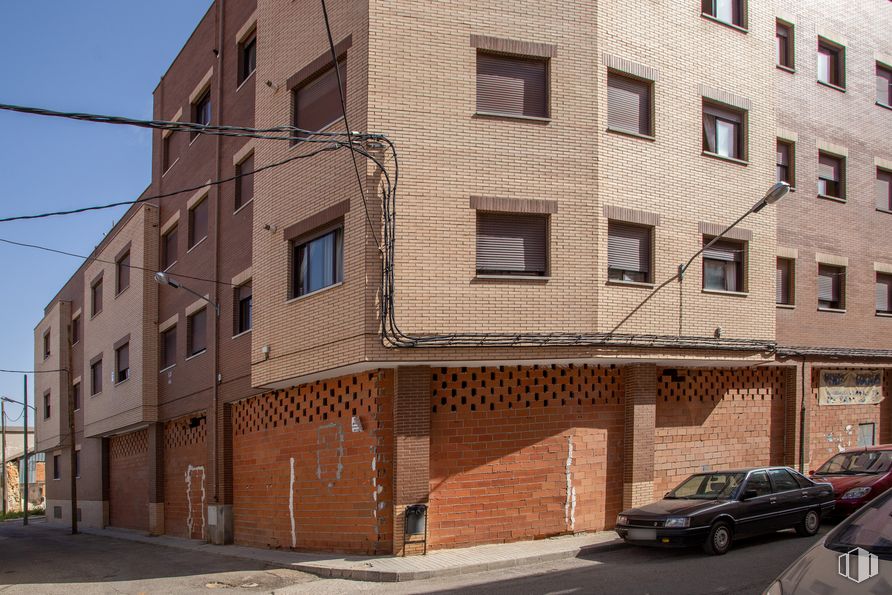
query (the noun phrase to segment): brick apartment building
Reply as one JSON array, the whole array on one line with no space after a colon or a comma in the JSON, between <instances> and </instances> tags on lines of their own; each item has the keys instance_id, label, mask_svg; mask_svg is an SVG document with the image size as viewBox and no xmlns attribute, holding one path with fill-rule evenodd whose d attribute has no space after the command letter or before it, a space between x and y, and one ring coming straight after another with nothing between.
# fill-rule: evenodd
<instances>
[{"instance_id":1,"label":"brick apartment building","mask_svg":"<svg viewBox=\"0 0 892 595\"><path fill-rule=\"evenodd\" d=\"M35 332L36 369L72 371L36 376L38 449L47 453L48 511L55 522L70 520L69 464L76 464L80 522L254 546L375 553L418 553L424 536L405 536L406 507L428 504L427 546L445 548L610 528L621 508L653 500L690 472L733 466L783 464L809 469L842 447L892 440L892 339L892 246L884 229L892 209L892 56L889 52L892 5L883 0L852 2L843 15L835 2L690 1L646 4L515 0L506 4L329 0L331 28L351 130L386 134L399 156L399 192L382 202L383 174L373 162L342 149L300 160L313 144L156 131L150 197L294 158L291 162L234 181L132 207L52 301ZM311 130L344 131L331 52L319 3L215 1L155 91L156 119L269 128L289 124ZM780 176L796 191L745 219L674 280L678 267L754 205ZM394 175L394 153L363 138L363 146ZM195 293L152 282L160 269ZM69 430L68 402L74 403L74 440Z\"/></svg>"}]
</instances>

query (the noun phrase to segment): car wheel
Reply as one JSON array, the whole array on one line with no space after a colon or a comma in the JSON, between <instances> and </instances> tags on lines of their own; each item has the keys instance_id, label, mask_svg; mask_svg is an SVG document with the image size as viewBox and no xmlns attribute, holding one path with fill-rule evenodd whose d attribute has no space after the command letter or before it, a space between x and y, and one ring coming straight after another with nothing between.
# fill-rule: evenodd
<instances>
[{"instance_id":1,"label":"car wheel","mask_svg":"<svg viewBox=\"0 0 892 595\"><path fill-rule=\"evenodd\" d=\"M812 536L816 534L820 527L820 515L818 511L814 510L809 510L806 514L803 519L795 528L798 535L803 536Z\"/></svg>"},{"instance_id":2,"label":"car wheel","mask_svg":"<svg viewBox=\"0 0 892 595\"><path fill-rule=\"evenodd\" d=\"M707 539L704 545L704 550L707 554L714 555L723 555L730 549L732 541L732 530L729 524L723 521L720 521L712 525Z\"/></svg>"}]
</instances>

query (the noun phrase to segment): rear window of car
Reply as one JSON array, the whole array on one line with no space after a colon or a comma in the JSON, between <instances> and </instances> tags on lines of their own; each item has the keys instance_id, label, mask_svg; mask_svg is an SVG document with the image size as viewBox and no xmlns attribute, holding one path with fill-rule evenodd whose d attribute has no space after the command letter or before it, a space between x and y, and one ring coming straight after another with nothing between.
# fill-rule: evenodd
<instances>
[{"instance_id":1,"label":"rear window of car","mask_svg":"<svg viewBox=\"0 0 892 595\"><path fill-rule=\"evenodd\" d=\"M797 482L801 488L805 488L814 486L814 483L806 477L799 473L792 471L790 473Z\"/></svg>"},{"instance_id":2,"label":"rear window of car","mask_svg":"<svg viewBox=\"0 0 892 595\"><path fill-rule=\"evenodd\" d=\"M780 492L799 489L800 488L799 484L788 471L781 469L770 469L769 474L773 483L775 492Z\"/></svg>"}]
</instances>

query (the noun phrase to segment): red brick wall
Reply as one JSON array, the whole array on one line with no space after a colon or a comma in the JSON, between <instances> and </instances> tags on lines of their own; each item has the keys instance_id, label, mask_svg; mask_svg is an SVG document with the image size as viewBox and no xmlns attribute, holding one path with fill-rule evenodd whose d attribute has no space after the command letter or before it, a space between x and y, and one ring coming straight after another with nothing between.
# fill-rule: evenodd
<instances>
[{"instance_id":1,"label":"red brick wall","mask_svg":"<svg viewBox=\"0 0 892 595\"><path fill-rule=\"evenodd\" d=\"M521 540L575 531L598 530L610 527L621 507L624 410L622 379L619 369L587 366L480 367L476 368L435 368L432 379L429 539L432 547L444 548ZM568 464L569 446L572 441L572 461Z\"/></svg>"},{"instance_id":2,"label":"red brick wall","mask_svg":"<svg viewBox=\"0 0 892 595\"><path fill-rule=\"evenodd\" d=\"M892 442L892 401L889 397L891 373L885 372L884 400L878 404L870 405L819 405L820 369L812 369L809 410L808 443L810 455L806 460L814 470L834 454L844 449L857 446L858 425L862 423L876 423L876 440L877 444Z\"/></svg>"},{"instance_id":3,"label":"red brick wall","mask_svg":"<svg viewBox=\"0 0 892 595\"><path fill-rule=\"evenodd\" d=\"M148 531L148 495L149 491L148 456L148 435L146 430L141 430L113 437L109 438L109 525L116 527Z\"/></svg>"},{"instance_id":4,"label":"red brick wall","mask_svg":"<svg viewBox=\"0 0 892 595\"><path fill-rule=\"evenodd\" d=\"M672 377L671 370L662 369L658 371L656 410L654 496L660 497L690 474L701 471L704 464L713 469L734 468L759 465L783 464L784 432L784 374L782 368L766 368L702 369L678 369L676 377Z\"/></svg>"},{"instance_id":5,"label":"red brick wall","mask_svg":"<svg viewBox=\"0 0 892 595\"><path fill-rule=\"evenodd\" d=\"M202 413L200 417L184 417L164 424L164 499L165 533L175 536L196 539L206 539L206 504L212 488L207 482L207 422Z\"/></svg>"},{"instance_id":6,"label":"red brick wall","mask_svg":"<svg viewBox=\"0 0 892 595\"><path fill-rule=\"evenodd\" d=\"M237 544L275 548L291 548L362 553L390 553L392 528L391 426L392 371L341 377L257 396L233 405L233 459L234 537ZM361 432L351 432L351 418L359 416L363 427ZM292 542L292 517L294 524L294 537ZM293 491L291 472L294 468Z\"/></svg>"}]
</instances>

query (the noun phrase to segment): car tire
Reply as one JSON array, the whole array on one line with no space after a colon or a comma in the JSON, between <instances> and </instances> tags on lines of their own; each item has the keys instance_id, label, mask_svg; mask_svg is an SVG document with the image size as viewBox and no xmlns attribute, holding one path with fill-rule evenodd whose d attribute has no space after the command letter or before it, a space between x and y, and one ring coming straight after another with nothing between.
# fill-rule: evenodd
<instances>
[{"instance_id":1,"label":"car tire","mask_svg":"<svg viewBox=\"0 0 892 595\"><path fill-rule=\"evenodd\" d=\"M795 528L797 534L804 537L813 536L817 533L820 528L821 517L819 511L812 509L814 510L809 510L800 522Z\"/></svg>"},{"instance_id":2,"label":"car tire","mask_svg":"<svg viewBox=\"0 0 892 595\"><path fill-rule=\"evenodd\" d=\"M724 555L730 549L733 536L733 532L730 524L724 521L718 521L711 526L707 539L703 546L706 553L712 555Z\"/></svg>"}]
</instances>

